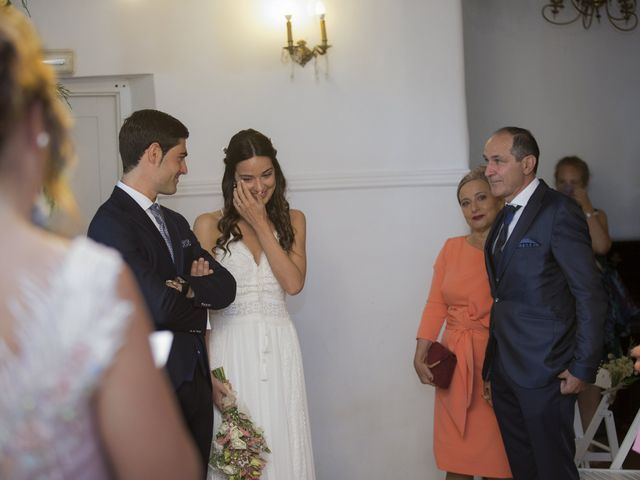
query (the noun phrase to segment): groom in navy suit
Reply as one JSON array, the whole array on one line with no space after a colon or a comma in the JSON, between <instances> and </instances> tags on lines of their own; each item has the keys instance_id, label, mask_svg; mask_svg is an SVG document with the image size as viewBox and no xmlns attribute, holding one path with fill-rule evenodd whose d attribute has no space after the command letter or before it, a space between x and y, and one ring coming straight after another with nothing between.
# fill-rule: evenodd
<instances>
[{"instance_id":1,"label":"groom in navy suit","mask_svg":"<svg viewBox=\"0 0 640 480\"><path fill-rule=\"evenodd\" d=\"M236 285L234 277L201 248L186 219L176 212L156 203L158 194L170 195L175 193L180 176L187 173L186 163L188 130L180 121L165 113L154 110L142 110L133 113L124 123L119 133L119 146L124 173L109 199L99 208L90 225L88 235L97 241L117 249L134 272L157 329L173 331L174 338L166 368L181 408L185 422L198 446L206 472L211 444L213 415L212 386L205 337L207 318L207 308L220 309L234 302Z\"/></svg>"},{"instance_id":2,"label":"groom in navy suit","mask_svg":"<svg viewBox=\"0 0 640 480\"><path fill-rule=\"evenodd\" d=\"M573 423L576 394L594 381L601 356L603 325L606 309L604 292L594 260L586 219L578 204L570 198L553 190L536 177L539 153L537 142L528 130L506 126L494 133L485 145L486 175L494 195L504 197L507 204L497 218L485 244L485 257L493 299L489 339L483 371L484 380L490 383L491 396L512 471L515 480L578 480L579 476L573 459L575 451Z\"/></svg>"}]
</instances>

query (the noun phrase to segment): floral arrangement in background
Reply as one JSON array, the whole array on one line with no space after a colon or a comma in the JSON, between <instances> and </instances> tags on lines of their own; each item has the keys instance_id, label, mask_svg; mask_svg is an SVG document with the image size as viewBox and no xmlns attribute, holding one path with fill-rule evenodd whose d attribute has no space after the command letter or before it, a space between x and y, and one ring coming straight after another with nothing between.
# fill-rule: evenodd
<instances>
[{"instance_id":1,"label":"floral arrangement in background","mask_svg":"<svg viewBox=\"0 0 640 480\"><path fill-rule=\"evenodd\" d=\"M617 357L612 354L608 354L608 360L601 365L600 369L608 371L609 381L603 384L604 383L595 382L600 386L608 390L618 390L627 387L639 379L640 377L634 374L634 360L628 356L623 356ZM601 377L600 372L597 377Z\"/></svg>"},{"instance_id":2,"label":"floral arrangement in background","mask_svg":"<svg viewBox=\"0 0 640 480\"><path fill-rule=\"evenodd\" d=\"M232 391L230 395L224 396L222 414L223 420L213 443L210 458L210 464L227 476L228 480L259 480L266 463L265 454L270 453L262 430L254 424L249 416L238 408L236 394ZM212 370L214 377L224 383L228 383L223 367Z\"/></svg>"}]
</instances>

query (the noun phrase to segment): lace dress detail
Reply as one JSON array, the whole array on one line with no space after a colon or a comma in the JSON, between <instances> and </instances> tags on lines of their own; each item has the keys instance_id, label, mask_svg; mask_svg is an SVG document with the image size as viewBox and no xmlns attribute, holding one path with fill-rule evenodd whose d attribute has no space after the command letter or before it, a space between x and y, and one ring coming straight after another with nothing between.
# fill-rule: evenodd
<instances>
[{"instance_id":1,"label":"lace dress detail","mask_svg":"<svg viewBox=\"0 0 640 480\"><path fill-rule=\"evenodd\" d=\"M239 241L228 244L229 253L217 252L217 260L232 273L237 283L236 301L224 310L208 312L212 329L210 337L209 353L212 368L223 366L226 374L238 394L239 400L247 409L256 424L264 429L266 440L272 452L260 480L314 480L315 476L302 359L297 335L286 306L286 295L274 275L263 252L258 263L243 242ZM218 430L221 420L219 412L214 410L214 433ZM209 478L226 478L210 471Z\"/></svg>"},{"instance_id":2,"label":"lace dress detail","mask_svg":"<svg viewBox=\"0 0 640 480\"><path fill-rule=\"evenodd\" d=\"M131 308L128 303L118 300L116 293L116 281L123 264L117 254L82 237L74 241L57 266L45 275L45 284L28 276L18 279L24 296L10 305L10 310L15 321L18 352L14 352L0 339L0 452L0 479L109 479L108 467L102 455L94 424L91 398L104 372L110 365L121 344Z\"/></svg>"}]
</instances>

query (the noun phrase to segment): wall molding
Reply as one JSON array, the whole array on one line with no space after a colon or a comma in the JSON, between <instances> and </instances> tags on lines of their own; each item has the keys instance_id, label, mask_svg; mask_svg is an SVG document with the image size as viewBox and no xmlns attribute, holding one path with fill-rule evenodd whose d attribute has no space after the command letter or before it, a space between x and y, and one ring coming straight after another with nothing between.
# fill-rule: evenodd
<instances>
[{"instance_id":1,"label":"wall molding","mask_svg":"<svg viewBox=\"0 0 640 480\"><path fill-rule=\"evenodd\" d=\"M417 187L432 186L456 186L463 175L467 173L468 169L448 169L444 170L398 171L379 171L328 173L315 173L300 175L292 175L287 178L288 191L308 191L345 190L379 188ZM177 192L172 197L215 196L221 196L220 186L221 177L196 180L184 179L180 181Z\"/></svg>"}]
</instances>

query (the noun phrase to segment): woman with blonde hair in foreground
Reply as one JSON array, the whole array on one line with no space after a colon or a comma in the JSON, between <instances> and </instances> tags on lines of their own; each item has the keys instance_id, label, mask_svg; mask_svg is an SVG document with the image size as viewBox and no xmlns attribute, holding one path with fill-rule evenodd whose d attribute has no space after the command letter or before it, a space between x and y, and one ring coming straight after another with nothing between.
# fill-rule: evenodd
<instances>
[{"instance_id":1,"label":"woman with blonde hair in foreground","mask_svg":"<svg viewBox=\"0 0 640 480\"><path fill-rule=\"evenodd\" d=\"M0 282L0 469L0 478L15 479L53 478L78 479L134 478L139 479L193 479L201 476L196 451L182 423L165 376L154 367L148 341L151 325L134 281L117 254L82 237L70 242L34 226L29 220L36 196L43 189L59 206L63 199L61 174L71 155L68 114L57 96L52 68L43 64L39 40L27 19L11 6L0 8L0 235L0 249L4 252Z\"/></svg>"},{"instance_id":2,"label":"woman with blonde hair in foreground","mask_svg":"<svg viewBox=\"0 0 640 480\"><path fill-rule=\"evenodd\" d=\"M460 180L457 192L457 198L464 217L470 228L470 234L448 239L436 259L431 287L418 332L414 366L422 383L434 386L432 373L426 360L429 349L438 336L442 326L446 320L442 343L456 354L457 362L450 386L446 390L436 386L434 420L434 452L438 468L446 472L446 480L472 480L474 475L490 478L510 478L511 474L502 439L490 401L489 392L483 389L482 369L489 332L489 320L492 301L484 259L484 243L493 223L503 204L501 200L493 196L482 166L478 167Z\"/></svg>"}]
</instances>

